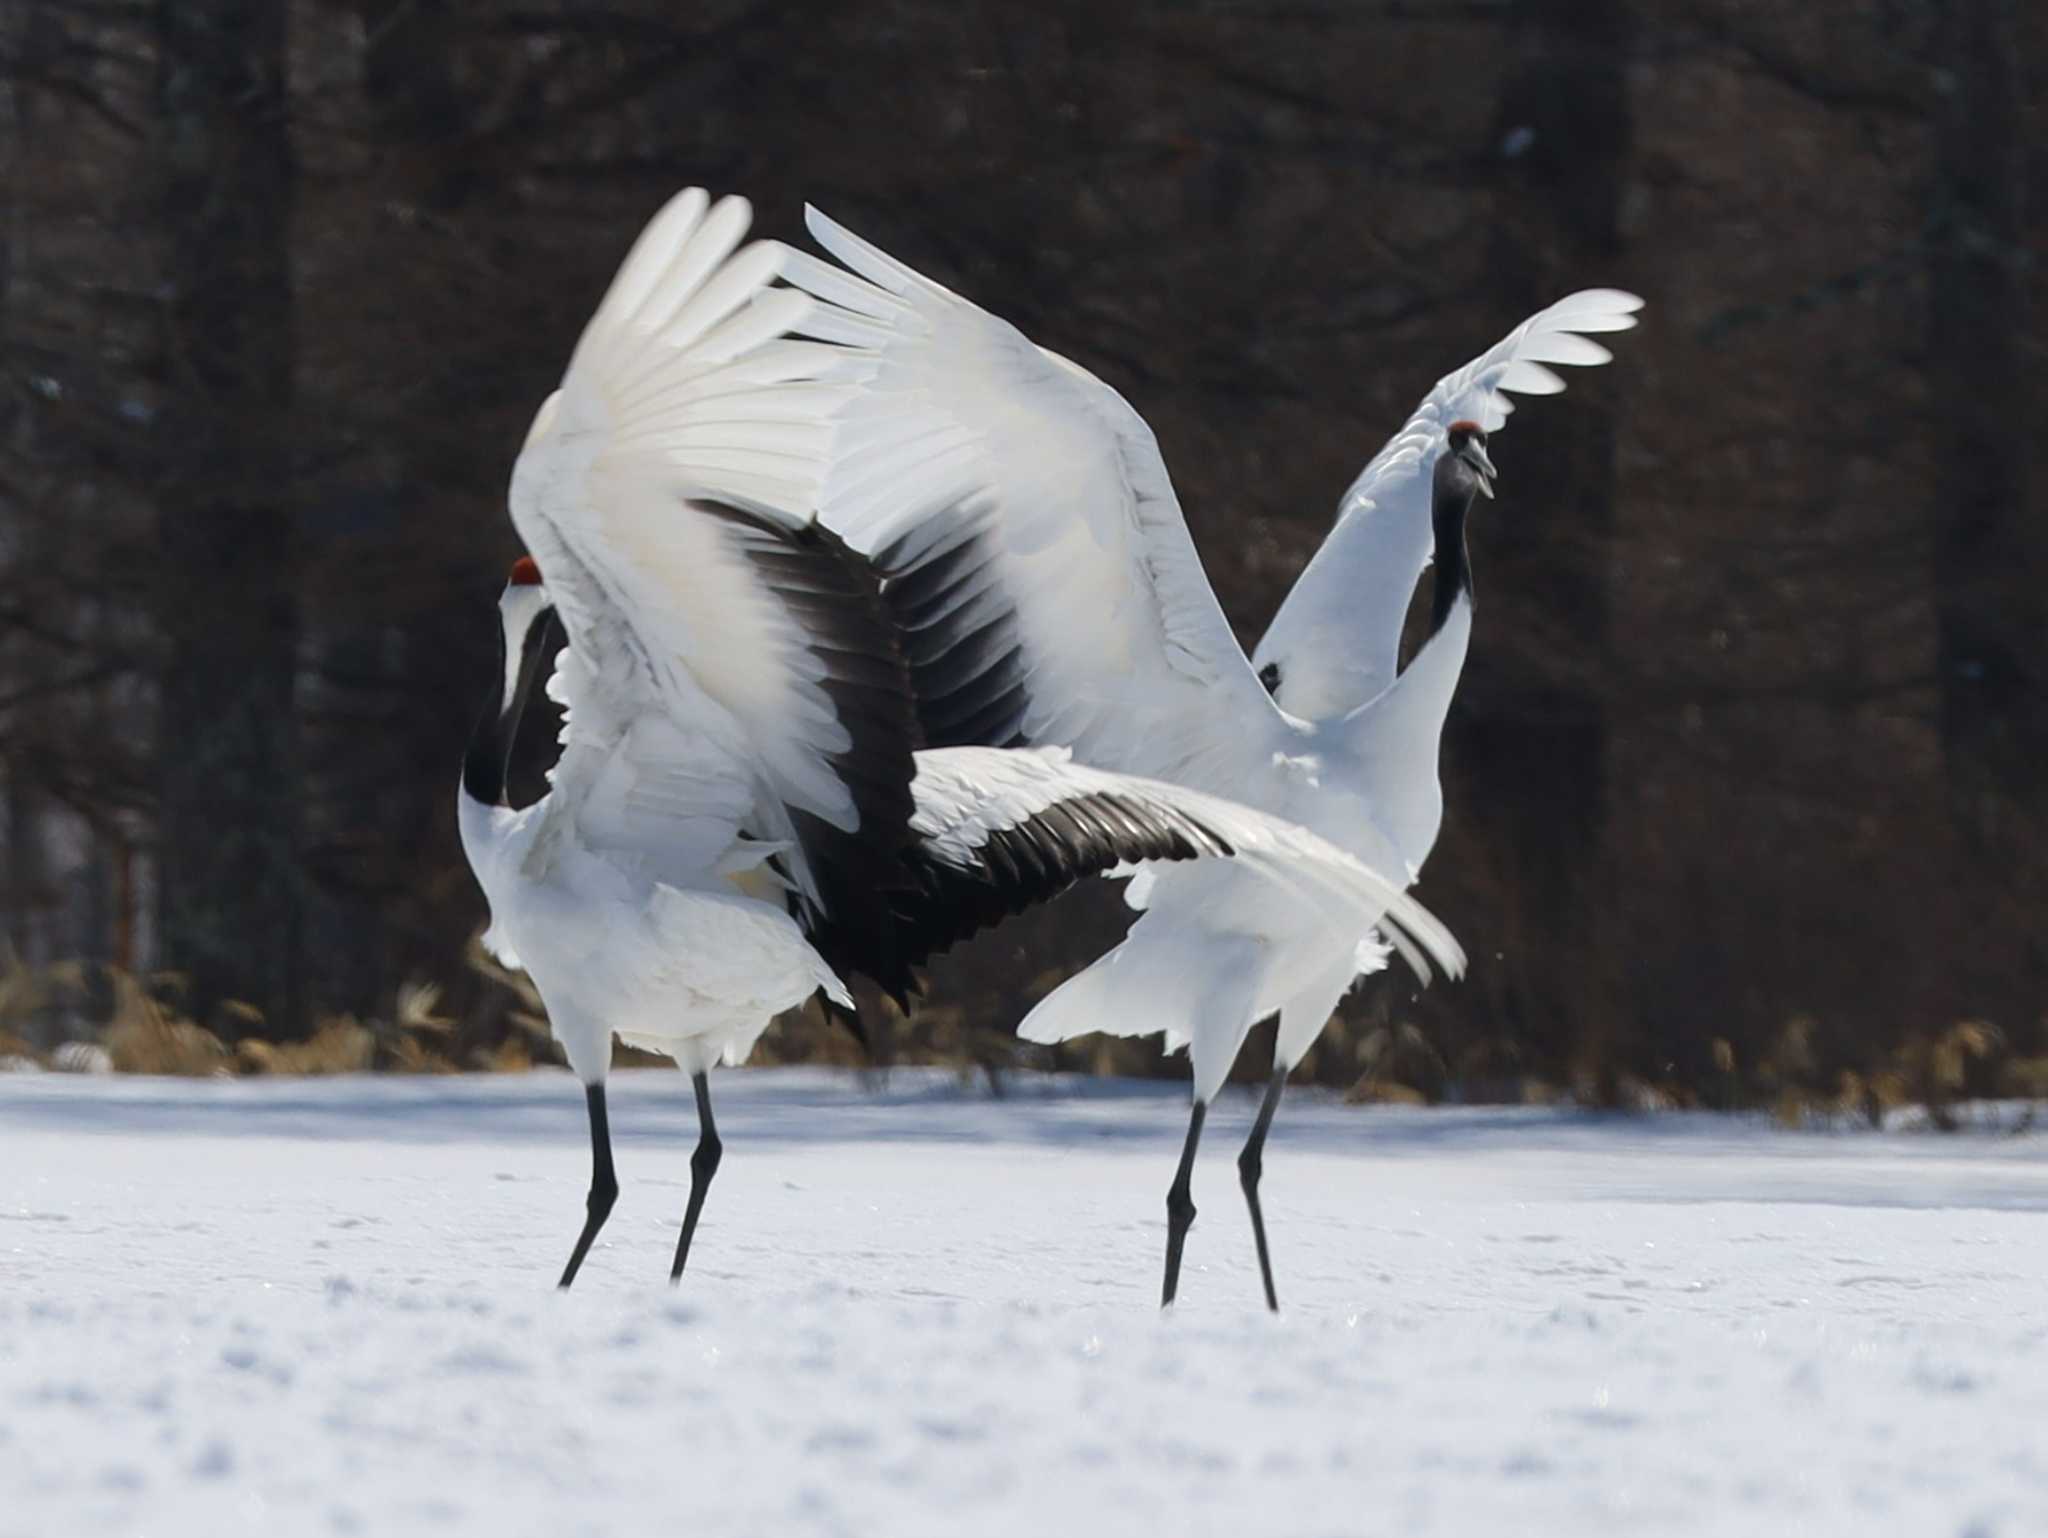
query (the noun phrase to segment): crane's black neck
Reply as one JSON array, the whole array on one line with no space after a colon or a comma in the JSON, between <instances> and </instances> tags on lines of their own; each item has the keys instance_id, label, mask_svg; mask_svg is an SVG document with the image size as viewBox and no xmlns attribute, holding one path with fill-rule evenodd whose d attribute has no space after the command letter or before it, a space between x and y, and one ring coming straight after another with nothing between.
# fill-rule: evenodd
<instances>
[{"instance_id":1,"label":"crane's black neck","mask_svg":"<svg viewBox=\"0 0 2048 1538\"><path fill-rule=\"evenodd\" d=\"M1477 473L1447 452L1439 456L1432 487L1432 519L1434 535L1434 577L1430 633L1433 637L1446 623L1459 597L1472 601L1473 587L1466 532L1468 516L1477 491Z\"/></svg>"},{"instance_id":2,"label":"crane's black neck","mask_svg":"<svg viewBox=\"0 0 2048 1538\"><path fill-rule=\"evenodd\" d=\"M492 688L469 740L463 768L463 787L470 798L487 805L508 805L506 791L510 757L532 684L551 649L549 643L557 623L553 607L542 608L527 626L521 641L518 668L507 698L506 635L500 625L500 654Z\"/></svg>"}]
</instances>

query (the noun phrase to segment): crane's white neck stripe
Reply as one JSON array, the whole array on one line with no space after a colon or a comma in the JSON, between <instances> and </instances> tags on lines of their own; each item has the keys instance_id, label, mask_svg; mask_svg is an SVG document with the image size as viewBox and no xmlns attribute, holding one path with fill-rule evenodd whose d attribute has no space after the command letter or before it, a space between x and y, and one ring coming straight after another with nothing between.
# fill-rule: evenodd
<instances>
[{"instance_id":1,"label":"crane's white neck stripe","mask_svg":"<svg viewBox=\"0 0 2048 1538\"><path fill-rule=\"evenodd\" d=\"M518 681L524 664L527 636L550 605L544 585L508 586L500 599L501 618L504 628L504 670L503 691L500 697L500 713L519 708Z\"/></svg>"}]
</instances>

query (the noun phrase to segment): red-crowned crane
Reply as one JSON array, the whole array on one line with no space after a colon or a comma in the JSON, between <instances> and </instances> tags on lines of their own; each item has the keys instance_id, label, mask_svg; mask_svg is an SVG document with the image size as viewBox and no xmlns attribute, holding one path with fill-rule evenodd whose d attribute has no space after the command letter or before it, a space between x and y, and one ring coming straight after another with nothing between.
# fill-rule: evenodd
<instances>
[{"instance_id":1,"label":"red-crowned crane","mask_svg":"<svg viewBox=\"0 0 2048 1538\"><path fill-rule=\"evenodd\" d=\"M1354 486L1341 523L1296 590L1255 666L1242 652L1205 577L1151 430L1108 385L811 209L810 232L843 267L792 251L783 270L790 284L847 313L833 334L849 351L819 515L890 574L885 595L905 626L927 742L1058 745L1090 764L1221 794L1315 830L1403 888L1416 878L1442 822L1437 746L1473 624L1465 514L1494 476L1485 441L1510 409L1502 392L1562 389L1545 364L1599 364L1609 355L1582 333L1627 329L1641 301L1610 289L1577 294L1527 320L1499 345L1444 381ZM1163 1301L1173 1301L1192 1205L1191 1170L1205 1115L1252 1025L1278 1013L1272 1076L1239 1165L1268 1305L1278 1308L1258 1193L1264 1142L1286 1079L1358 976L1386 964L1385 928L1336 933L1313 906L1267 900L1240 873L1216 864L1141 874L1127 894L1141 915L1120 945L1044 999L1019 1028L1028 1040L1051 1042L1090 1032L1162 1035L1192 1054L1194 1107L1171 1190ZM1395 653L1410 595L1432 554L1439 565L1431 636L1398 675Z\"/></svg>"}]
</instances>

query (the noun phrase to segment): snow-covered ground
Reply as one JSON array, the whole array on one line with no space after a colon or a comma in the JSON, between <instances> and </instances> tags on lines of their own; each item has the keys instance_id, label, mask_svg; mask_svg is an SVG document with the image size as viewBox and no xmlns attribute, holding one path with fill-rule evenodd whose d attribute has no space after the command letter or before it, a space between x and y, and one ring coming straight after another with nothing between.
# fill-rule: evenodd
<instances>
[{"instance_id":1,"label":"snow-covered ground","mask_svg":"<svg viewBox=\"0 0 2048 1538\"><path fill-rule=\"evenodd\" d=\"M683 1288L665 1284L696 1125L680 1075L623 1074L613 1090L623 1198L573 1294L551 1287L579 1222L588 1159L580 1096L567 1077L201 1083L21 1076L0 1079L0 1535L322 1534L994 1535L1731 1534L2048 1535L2048 1137L1791 1135L1752 1121L1487 1110L1390 1113L1291 1097L1268 1149L1266 1189L1284 1317L1264 1315L1233 1163L1253 1105L1233 1095L1211 1116L1180 1309L1155 1311L1165 1194L1185 1107L1170 1086L1021 1083L999 1103L919 1073L874 1092L843 1076L776 1070L714 1079L727 1153Z\"/></svg>"}]
</instances>

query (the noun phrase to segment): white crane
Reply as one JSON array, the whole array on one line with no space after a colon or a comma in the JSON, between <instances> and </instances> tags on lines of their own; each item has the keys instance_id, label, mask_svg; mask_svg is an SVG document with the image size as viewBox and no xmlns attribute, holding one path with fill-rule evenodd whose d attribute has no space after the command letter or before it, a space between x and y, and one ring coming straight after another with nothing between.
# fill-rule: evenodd
<instances>
[{"instance_id":1,"label":"white crane","mask_svg":"<svg viewBox=\"0 0 2048 1538\"><path fill-rule=\"evenodd\" d=\"M840 974L861 970L900 995L926 955L1088 874L1157 861L1211 860L1261 872L1250 890L1321 912L1351 933L1391 902L1393 922L1452 971L1463 965L1456 943L1423 909L1349 855L1282 821L1189 790L1075 765L1067 753L965 747L920 755L911 670L871 568L814 520L828 435L818 424L845 392L825 381L845 355L815 339L844 328L829 306L772 284L785 251L768 243L739 248L750 210L693 189L670 202L642 234L581 337L560 388L542 405L511 478L510 513L527 547L500 599L504 666L469 745L458 798L462 843L493 913L485 944L531 976L588 1102L594 1166L585 1222L560 1282L571 1284L618 1194L603 1099L612 1036L671 1056L693 1079L701 1132L671 1277L679 1279L722 1147L712 1118L707 1070L744 1059L772 1016L821 991L850 1008ZM557 622L567 639L547 689L568 711L549 793L523 810L506 804L506 759Z\"/></svg>"},{"instance_id":2,"label":"white crane","mask_svg":"<svg viewBox=\"0 0 2048 1538\"><path fill-rule=\"evenodd\" d=\"M1415 879L1442 821L1437 743L1471 634L1471 589L1463 542L1466 509L1493 476L1484 430L1506 418L1504 391L1562 388L1543 363L1599 364L1609 355L1579 333L1627 328L1640 301L1612 290L1578 294L1528 320L1499 346L1444 382L1353 488L1345 519L1273 645L1277 701L1243 653L1206 581L1151 430L1106 384L811 209L810 232L844 268L792 251L783 269L789 283L846 313L836 333L851 350L819 515L891 575L884 592L907 631L927 741L1066 745L1081 761L1222 794L1311 828L1403 887ZM1190 1174L1205 1115L1253 1023L1279 1014L1272 1078L1239 1164L1268 1304L1277 1307L1258 1192L1264 1141L1286 1079L1357 976L1385 965L1386 950L1367 927L1339 935L1313 909L1251 898L1241 873L1217 867L1163 871L1132 882L1128 900L1143 911L1123 943L1043 1000L1019 1028L1027 1040L1054 1041L1085 1033L1160 1034L1192 1055L1194 1106L1171 1190L1163 1301L1172 1302L1193 1206ZM1433 550L1440 564L1432 635L1404 672L1393 665L1408 598Z\"/></svg>"}]
</instances>

